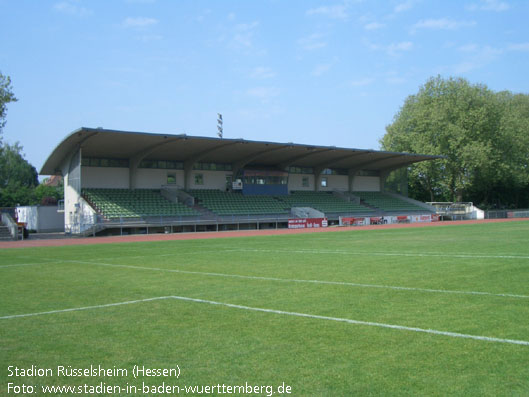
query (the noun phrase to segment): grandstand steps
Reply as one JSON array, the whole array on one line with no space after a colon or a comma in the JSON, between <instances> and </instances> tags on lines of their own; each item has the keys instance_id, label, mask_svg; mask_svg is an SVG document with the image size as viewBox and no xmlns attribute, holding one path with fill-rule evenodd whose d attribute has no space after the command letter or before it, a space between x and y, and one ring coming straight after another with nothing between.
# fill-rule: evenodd
<instances>
[{"instance_id":1,"label":"grandstand steps","mask_svg":"<svg viewBox=\"0 0 529 397\"><path fill-rule=\"evenodd\" d=\"M397 194L389 192L386 192L387 195L409 203L433 213L437 212L436 211L436 208L423 202L416 200Z\"/></svg>"},{"instance_id":2,"label":"grandstand steps","mask_svg":"<svg viewBox=\"0 0 529 397\"><path fill-rule=\"evenodd\" d=\"M369 209L378 212L382 212L382 210L381 209L366 202L362 200L361 199L360 203L363 207L364 206Z\"/></svg>"},{"instance_id":3,"label":"grandstand steps","mask_svg":"<svg viewBox=\"0 0 529 397\"><path fill-rule=\"evenodd\" d=\"M13 239L13 238L8 227L0 223L0 241L14 240Z\"/></svg>"},{"instance_id":4,"label":"grandstand steps","mask_svg":"<svg viewBox=\"0 0 529 397\"><path fill-rule=\"evenodd\" d=\"M200 215L199 216L207 218L215 218L216 216L216 214L206 208L201 206L197 204L196 204L191 207L191 208L196 211L200 213Z\"/></svg>"}]
</instances>

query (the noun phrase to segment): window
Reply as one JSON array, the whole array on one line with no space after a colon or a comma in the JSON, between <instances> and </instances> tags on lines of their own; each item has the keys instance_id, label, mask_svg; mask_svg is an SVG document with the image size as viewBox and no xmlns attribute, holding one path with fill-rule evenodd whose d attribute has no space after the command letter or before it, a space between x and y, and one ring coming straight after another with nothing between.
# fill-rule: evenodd
<instances>
[{"instance_id":1,"label":"window","mask_svg":"<svg viewBox=\"0 0 529 397\"><path fill-rule=\"evenodd\" d=\"M217 163L206 163L200 162L194 164L193 167L194 170L200 170L221 171L230 171L233 169L232 168L231 164Z\"/></svg>"},{"instance_id":2,"label":"window","mask_svg":"<svg viewBox=\"0 0 529 397\"><path fill-rule=\"evenodd\" d=\"M202 185L204 184L203 175L204 174L194 174L194 179L195 185Z\"/></svg>"},{"instance_id":3,"label":"window","mask_svg":"<svg viewBox=\"0 0 529 397\"><path fill-rule=\"evenodd\" d=\"M97 167L118 167L127 168L129 167L129 163L128 159L101 158L83 157L82 160L82 166Z\"/></svg>"},{"instance_id":4,"label":"window","mask_svg":"<svg viewBox=\"0 0 529 397\"><path fill-rule=\"evenodd\" d=\"M289 173L302 174L313 174L313 172L314 172L312 167L304 167L290 166L288 169Z\"/></svg>"},{"instance_id":5,"label":"window","mask_svg":"<svg viewBox=\"0 0 529 397\"><path fill-rule=\"evenodd\" d=\"M172 185L176 184L176 174L174 173L168 173L167 176L167 183L168 185Z\"/></svg>"},{"instance_id":6,"label":"window","mask_svg":"<svg viewBox=\"0 0 529 397\"><path fill-rule=\"evenodd\" d=\"M379 176L380 174L380 172L376 170L359 170L361 171L357 171L356 174L358 176Z\"/></svg>"},{"instance_id":7,"label":"window","mask_svg":"<svg viewBox=\"0 0 529 397\"><path fill-rule=\"evenodd\" d=\"M321 180L321 187L327 187L327 177L322 177Z\"/></svg>"},{"instance_id":8,"label":"window","mask_svg":"<svg viewBox=\"0 0 529 397\"><path fill-rule=\"evenodd\" d=\"M348 173L346 169L336 169L326 168L320 173L323 175L348 175Z\"/></svg>"},{"instance_id":9,"label":"window","mask_svg":"<svg viewBox=\"0 0 529 397\"><path fill-rule=\"evenodd\" d=\"M140 162L139 167L139 168L162 169L183 169L183 162L168 160L153 160L145 159Z\"/></svg>"},{"instance_id":10,"label":"window","mask_svg":"<svg viewBox=\"0 0 529 397\"><path fill-rule=\"evenodd\" d=\"M303 177L302 180L302 187L309 187L309 178L307 177Z\"/></svg>"}]
</instances>

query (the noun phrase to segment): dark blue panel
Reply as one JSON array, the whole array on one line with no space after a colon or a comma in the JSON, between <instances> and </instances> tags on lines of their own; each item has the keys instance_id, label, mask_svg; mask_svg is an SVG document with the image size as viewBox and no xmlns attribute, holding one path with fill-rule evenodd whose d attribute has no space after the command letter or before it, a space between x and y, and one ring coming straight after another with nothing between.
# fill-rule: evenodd
<instances>
[{"instance_id":1,"label":"dark blue panel","mask_svg":"<svg viewBox=\"0 0 529 397\"><path fill-rule=\"evenodd\" d=\"M243 189L242 191L244 195L288 195L288 185L259 185L243 184Z\"/></svg>"}]
</instances>

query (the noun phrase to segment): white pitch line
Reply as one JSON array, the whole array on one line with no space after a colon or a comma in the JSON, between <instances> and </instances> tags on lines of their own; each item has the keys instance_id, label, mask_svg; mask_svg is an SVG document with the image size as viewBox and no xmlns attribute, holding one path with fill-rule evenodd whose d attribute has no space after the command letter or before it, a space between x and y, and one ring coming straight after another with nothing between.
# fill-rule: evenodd
<instances>
[{"instance_id":1,"label":"white pitch line","mask_svg":"<svg viewBox=\"0 0 529 397\"><path fill-rule=\"evenodd\" d=\"M341 318L296 312L285 311L273 309L260 308L215 301L202 299L179 296L163 296L129 301L106 304L42 312L6 316L0 317L0 320L61 313L104 308L160 300L173 299L183 301L208 304L244 310L299 317L322 320L340 322L351 324L393 329L405 331L417 332L458 338L463 338L490 342L523 345L529 346L529 341L508 339L484 336L465 334L453 332L428 329L398 325Z\"/></svg>"},{"instance_id":2,"label":"white pitch line","mask_svg":"<svg viewBox=\"0 0 529 397\"><path fill-rule=\"evenodd\" d=\"M346 318L333 317L310 314L271 309L259 308L220 302L179 296L171 297L178 300L216 305L245 310L285 315L324 320L348 323L348 324L361 325L401 330L406 331L418 332L452 337L457 338L461 338L500 343L504 343L529 346L529 341L508 339L474 335L420 328L366 321L348 319Z\"/></svg>"},{"instance_id":3,"label":"white pitch line","mask_svg":"<svg viewBox=\"0 0 529 397\"><path fill-rule=\"evenodd\" d=\"M59 260L59 261L54 262L50 262L32 263L12 264L6 265L0 265L0 269L3 268L15 267L24 266L34 266L43 265L56 264L59 262L64 262Z\"/></svg>"},{"instance_id":4,"label":"white pitch line","mask_svg":"<svg viewBox=\"0 0 529 397\"><path fill-rule=\"evenodd\" d=\"M0 320L18 318L35 316L52 314L77 311L88 310L109 307L125 305L157 300L170 299L173 297L171 296L164 296L160 297L149 298L129 301L106 304L89 306L74 308L54 310L43 312L28 313L26 314L9 315L0 317Z\"/></svg>"},{"instance_id":5,"label":"white pitch line","mask_svg":"<svg viewBox=\"0 0 529 397\"><path fill-rule=\"evenodd\" d=\"M249 252L268 253L283 253L288 254L292 253L309 254L337 254L342 255L389 256L418 257L458 258L469 259L475 258L478 259L529 259L529 256L503 255L486 255L469 253L451 254L430 252L414 253L384 252L373 252L342 250L295 250L261 249L258 248L254 249L229 249L207 250L189 252L181 253L184 255L189 255L209 253L231 253L236 252L245 253ZM149 255L143 255L127 256L126 259L156 258L159 257L174 257L174 253L158 254L153 254ZM124 259L123 256L107 257L101 258L91 258L94 260L105 260Z\"/></svg>"},{"instance_id":6,"label":"white pitch line","mask_svg":"<svg viewBox=\"0 0 529 397\"><path fill-rule=\"evenodd\" d=\"M246 279L268 281L290 282L297 283L305 283L329 285L335 285L368 288L393 289L393 290L412 291L434 293L459 294L468 295L478 295L503 297L529 299L529 295L523 295L504 293L494 293L478 291L465 291L419 288L371 284L318 280L296 279L288 279L272 277L242 275L208 272L190 271L174 269L167 269L161 268L130 265L114 264L85 261L75 261L73 260L69 262L104 266L156 271L209 276Z\"/></svg>"},{"instance_id":7,"label":"white pitch line","mask_svg":"<svg viewBox=\"0 0 529 397\"><path fill-rule=\"evenodd\" d=\"M221 252L251 252L274 253L284 253L288 254L292 253L309 254L326 254L324 255L332 254L355 255L378 256L392 256L415 257L439 257L443 258L486 259L529 259L529 256L505 255L492 255L470 254L421 253L375 252L346 251L342 250L280 250L258 249L234 249L230 250L221 250Z\"/></svg>"}]
</instances>

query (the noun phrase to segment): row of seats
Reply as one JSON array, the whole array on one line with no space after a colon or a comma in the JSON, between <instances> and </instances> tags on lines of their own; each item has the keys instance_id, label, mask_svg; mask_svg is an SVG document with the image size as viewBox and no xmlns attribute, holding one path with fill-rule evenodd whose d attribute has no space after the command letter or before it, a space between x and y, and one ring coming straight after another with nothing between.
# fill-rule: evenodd
<instances>
[{"instance_id":1,"label":"row of seats","mask_svg":"<svg viewBox=\"0 0 529 397\"><path fill-rule=\"evenodd\" d=\"M373 207L375 207L384 211L424 211L424 208L404 200L387 194L382 192L353 192L353 194L361 199L361 201Z\"/></svg>"},{"instance_id":2,"label":"row of seats","mask_svg":"<svg viewBox=\"0 0 529 397\"><path fill-rule=\"evenodd\" d=\"M324 213L369 214L374 212L374 208L386 211L412 211L423 210L423 208L407 201L379 192L352 192L364 203L373 208L347 201L329 192L299 191L294 191L285 196L245 196L238 192L227 192L210 189L199 189L187 192L196 199L197 203L218 215L258 215L289 214L291 207L312 207ZM132 218L150 216L199 216L200 213L181 203L173 203L162 196L159 190L141 189L106 189L84 188L82 193L86 200L100 213L107 219L118 218Z\"/></svg>"},{"instance_id":3,"label":"row of seats","mask_svg":"<svg viewBox=\"0 0 529 397\"><path fill-rule=\"evenodd\" d=\"M83 197L100 213L107 219L118 218L131 218L151 216L197 216L201 214L181 203L173 203L161 195L159 190L141 189L96 189L84 188L82 192Z\"/></svg>"},{"instance_id":4,"label":"row of seats","mask_svg":"<svg viewBox=\"0 0 529 397\"><path fill-rule=\"evenodd\" d=\"M366 213L364 214L372 213L374 210L365 206L348 201L336 196L330 192L298 191L293 191L289 196L279 196L279 198L291 207L310 207L325 213L348 213L355 214Z\"/></svg>"},{"instance_id":5,"label":"row of seats","mask_svg":"<svg viewBox=\"0 0 529 397\"><path fill-rule=\"evenodd\" d=\"M197 203L218 215L258 215L287 214L290 212L289 207L286 203L278 200L271 196L245 196L237 192L226 192L218 190L205 189L187 191L199 202Z\"/></svg>"}]
</instances>

